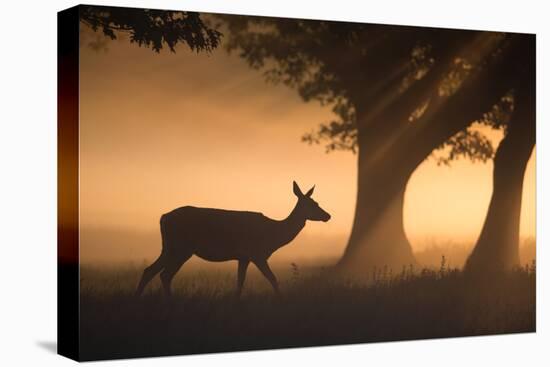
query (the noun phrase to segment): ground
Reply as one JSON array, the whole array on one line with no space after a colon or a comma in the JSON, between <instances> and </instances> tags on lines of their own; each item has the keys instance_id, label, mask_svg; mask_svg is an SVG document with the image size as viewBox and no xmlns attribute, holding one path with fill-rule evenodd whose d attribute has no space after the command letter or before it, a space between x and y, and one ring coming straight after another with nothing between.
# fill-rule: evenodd
<instances>
[{"instance_id":1,"label":"ground","mask_svg":"<svg viewBox=\"0 0 550 367\"><path fill-rule=\"evenodd\" d=\"M141 273L142 266L94 267L84 266L81 270L81 358L87 360L187 354L388 341L526 332L535 332L535 265L523 267L497 280L482 281L465 277L459 270L446 268L418 270L404 269L396 273L383 269L372 275L369 283L334 278L330 269L315 267L302 269L295 264L273 268L281 280L282 295L277 298L258 273L253 270L247 280L243 296L239 299L235 296L236 264L205 272L198 267L183 270L174 281L174 298L170 301L164 298L157 279L138 300L132 294Z\"/></svg>"}]
</instances>

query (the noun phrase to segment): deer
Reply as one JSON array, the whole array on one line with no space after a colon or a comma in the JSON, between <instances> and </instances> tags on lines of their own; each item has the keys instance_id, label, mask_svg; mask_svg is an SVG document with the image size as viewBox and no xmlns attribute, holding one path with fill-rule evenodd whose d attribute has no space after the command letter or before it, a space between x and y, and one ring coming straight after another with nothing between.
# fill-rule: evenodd
<instances>
[{"instance_id":1,"label":"deer","mask_svg":"<svg viewBox=\"0 0 550 367\"><path fill-rule=\"evenodd\" d=\"M150 266L146 267L136 290L136 296L140 296L149 282L159 273L164 293L169 299L172 295L171 282L184 263L194 255L207 261L216 262L238 260L237 279L237 297L241 296L248 266L252 262L270 283L276 295L280 295L279 284L268 263L268 259L277 250L293 241L305 226L307 220L327 222L331 217L312 197L315 186L303 194L297 183L293 180L293 193L297 198L297 202L289 215L283 220L272 219L258 212L229 210L186 206L180 207L162 215L160 219L160 229L162 241L161 255Z\"/></svg>"}]
</instances>

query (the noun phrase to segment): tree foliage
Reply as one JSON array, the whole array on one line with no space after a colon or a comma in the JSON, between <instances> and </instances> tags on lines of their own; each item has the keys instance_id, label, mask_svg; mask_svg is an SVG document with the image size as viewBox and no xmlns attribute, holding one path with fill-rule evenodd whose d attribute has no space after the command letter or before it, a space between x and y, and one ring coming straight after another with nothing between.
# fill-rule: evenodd
<instances>
[{"instance_id":1,"label":"tree foliage","mask_svg":"<svg viewBox=\"0 0 550 367\"><path fill-rule=\"evenodd\" d=\"M124 32L129 34L130 42L141 46L150 48L158 53L165 46L174 53L177 45L181 43L186 45L193 51L211 51L219 45L222 35L219 31L207 26L201 18L199 13L192 12L110 7L84 5L80 7L80 21L87 25L95 32L101 32L110 39L117 39L117 32Z\"/></svg>"},{"instance_id":2,"label":"tree foliage","mask_svg":"<svg viewBox=\"0 0 550 367\"><path fill-rule=\"evenodd\" d=\"M482 133L480 131L469 128L468 129L461 131L452 137L439 148L440 151L448 147L448 151L443 152L443 155L439 155L433 154L438 165L450 165L450 162L460 157L468 158L473 162L479 161L484 162L493 157L495 152L491 141Z\"/></svg>"},{"instance_id":3,"label":"tree foliage","mask_svg":"<svg viewBox=\"0 0 550 367\"><path fill-rule=\"evenodd\" d=\"M493 159L496 151L490 139L480 131L471 126L464 130L459 132L444 143L431 155L436 161L437 165L449 165L452 161L461 157L466 158L473 162L485 162L490 159ZM506 133L506 130L514 109L514 96L512 91L502 97L498 103L497 103L478 120L473 122L480 125L502 130Z\"/></svg>"},{"instance_id":4,"label":"tree foliage","mask_svg":"<svg viewBox=\"0 0 550 367\"><path fill-rule=\"evenodd\" d=\"M470 75L485 67L491 58L497 57L508 44L511 36L501 33L463 31L309 20L255 17L220 16L229 28L227 48L245 59L252 68L262 70L267 81L274 83L282 83L297 90L304 101L316 100L323 105L331 105L336 118L332 121L321 123L317 129L303 134L302 141L312 144L324 144L327 152L338 150L349 150L355 153L358 149L358 108L367 108L366 114L376 114L376 108L393 106L389 101L402 97L410 87L428 79L426 75L437 68L443 77L433 81L433 88L441 98L453 95ZM494 149L491 142L482 132L472 129L461 131L439 146L438 164L447 164L460 157L466 157L474 161L485 161L493 157ZM495 128L505 127L513 106L513 96L509 92L489 111L472 121ZM405 122L412 125L423 116L424 112L437 103L432 96L421 102L405 106L412 108ZM484 33L490 36L481 37Z\"/></svg>"}]
</instances>

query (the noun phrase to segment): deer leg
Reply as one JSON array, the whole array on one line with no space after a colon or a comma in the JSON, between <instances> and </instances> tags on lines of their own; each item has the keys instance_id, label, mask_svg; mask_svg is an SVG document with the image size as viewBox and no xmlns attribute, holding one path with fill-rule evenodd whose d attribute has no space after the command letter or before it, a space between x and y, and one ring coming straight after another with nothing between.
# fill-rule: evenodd
<instances>
[{"instance_id":1,"label":"deer leg","mask_svg":"<svg viewBox=\"0 0 550 367\"><path fill-rule=\"evenodd\" d=\"M171 287L171 283L175 275L179 270L184 263L192 256L190 255L183 258L176 259L178 260L173 260L167 263L160 275L161 280L164 290L166 297L172 297Z\"/></svg>"},{"instance_id":2,"label":"deer leg","mask_svg":"<svg viewBox=\"0 0 550 367\"><path fill-rule=\"evenodd\" d=\"M271 284L274 290L277 295L280 295L280 292L277 279L276 278L269 266L267 262L267 260L259 260L261 261L256 261L255 264L263 275L264 275Z\"/></svg>"},{"instance_id":3,"label":"deer leg","mask_svg":"<svg viewBox=\"0 0 550 367\"><path fill-rule=\"evenodd\" d=\"M143 271L143 274L140 281L135 293L136 296L141 296L146 285L151 281L154 276L162 270L164 266L163 261L163 255L162 252L157 260Z\"/></svg>"},{"instance_id":4,"label":"deer leg","mask_svg":"<svg viewBox=\"0 0 550 367\"><path fill-rule=\"evenodd\" d=\"M244 283L246 275L246 272L249 264L249 260L239 260L238 263L238 268L237 289L237 296L240 297Z\"/></svg>"}]
</instances>

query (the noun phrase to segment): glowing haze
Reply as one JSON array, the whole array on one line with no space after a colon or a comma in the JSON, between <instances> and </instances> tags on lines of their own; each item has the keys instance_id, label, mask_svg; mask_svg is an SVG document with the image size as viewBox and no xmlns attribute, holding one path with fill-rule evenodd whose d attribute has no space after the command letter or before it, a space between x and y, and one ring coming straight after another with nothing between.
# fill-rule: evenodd
<instances>
[{"instance_id":1,"label":"glowing haze","mask_svg":"<svg viewBox=\"0 0 550 367\"><path fill-rule=\"evenodd\" d=\"M342 252L351 227L356 189L356 156L349 152L325 153L323 146L309 146L299 141L302 134L331 119L331 110L314 103L304 103L295 91L286 87L266 84L260 72L251 69L236 55L229 55L221 48L210 54L195 54L180 46L175 54L165 51L158 54L125 41L107 42L108 51L95 51L84 45L80 51L80 138L81 228L81 258L83 262L118 260L140 261L158 254L160 246L158 224L160 215L179 206L188 205L257 211L274 218L284 218L293 207L292 180L296 180L304 190L316 185L314 197L333 217L328 223L308 223L296 244L282 250L288 256L335 256ZM473 241L480 231L491 194L492 163L474 164L464 160L455 162L449 167L438 167L432 159L419 166L407 187L405 207L405 229L416 251L432 240L457 241ZM535 236L535 157L533 153L526 172L521 219L521 236ZM490 132L496 146L501 136L498 132Z\"/></svg>"}]
</instances>

